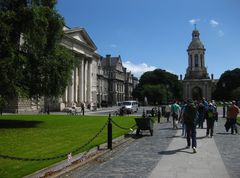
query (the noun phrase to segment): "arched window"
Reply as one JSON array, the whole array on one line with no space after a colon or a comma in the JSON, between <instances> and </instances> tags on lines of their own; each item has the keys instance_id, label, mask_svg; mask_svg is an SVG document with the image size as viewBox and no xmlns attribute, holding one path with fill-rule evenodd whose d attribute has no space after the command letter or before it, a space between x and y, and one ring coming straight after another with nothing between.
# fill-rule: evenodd
<instances>
[{"instance_id":1,"label":"arched window","mask_svg":"<svg viewBox=\"0 0 240 178\"><path fill-rule=\"evenodd\" d=\"M203 55L201 53L200 58L201 67L203 67Z\"/></svg>"},{"instance_id":2,"label":"arched window","mask_svg":"<svg viewBox=\"0 0 240 178\"><path fill-rule=\"evenodd\" d=\"M190 67L192 67L193 66L192 55L190 55Z\"/></svg>"},{"instance_id":3,"label":"arched window","mask_svg":"<svg viewBox=\"0 0 240 178\"><path fill-rule=\"evenodd\" d=\"M196 54L195 53L194 60L195 67L198 67L199 66L198 59L198 55Z\"/></svg>"}]
</instances>

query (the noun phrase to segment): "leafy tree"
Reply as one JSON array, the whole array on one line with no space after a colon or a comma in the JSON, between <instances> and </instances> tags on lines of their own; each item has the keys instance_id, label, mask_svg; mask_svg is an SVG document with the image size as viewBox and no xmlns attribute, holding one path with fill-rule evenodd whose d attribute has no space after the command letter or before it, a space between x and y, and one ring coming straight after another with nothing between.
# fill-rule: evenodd
<instances>
[{"instance_id":1,"label":"leafy tree","mask_svg":"<svg viewBox=\"0 0 240 178\"><path fill-rule=\"evenodd\" d=\"M145 96L147 97L149 102L153 104L158 103L166 103L167 100L180 99L181 99L181 84L178 80L178 76L161 69L155 69L157 70L145 72L140 78L138 87L133 91L133 96L141 101L143 101L143 100Z\"/></svg>"},{"instance_id":2,"label":"leafy tree","mask_svg":"<svg viewBox=\"0 0 240 178\"><path fill-rule=\"evenodd\" d=\"M64 91L70 78L72 69L74 64L74 59L70 51L59 45L63 35L64 20L61 15L55 10L56 0L1 0L0 3L0 97L2 101L19 96L31 97L50 96L60 96Z\"/></svg>"},{"instance_id":3,"label":"leafy tree","mask_svg":"<svg viewBox=\"0 0 240 178\"><path fill-rule=\"evenodd\" d=\"M213 94L214 98L217 100L226 100L237 99L238 97L237 92L238 94L238 89L240 86L240 68L237 68L233 70L228 70L223 73L220 78L217 84L216 89Z\"/></svg>"}]
</instances>

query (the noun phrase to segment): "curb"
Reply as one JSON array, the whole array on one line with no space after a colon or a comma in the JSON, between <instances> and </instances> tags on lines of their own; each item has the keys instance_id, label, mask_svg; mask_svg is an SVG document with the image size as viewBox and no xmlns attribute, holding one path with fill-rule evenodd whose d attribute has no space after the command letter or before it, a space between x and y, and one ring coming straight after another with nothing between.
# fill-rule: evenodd
<instances>
[{"instance_id":1,"label":"curb","mask_svg":"<svg viewBox=\"0 0 240 178\"><path fill-rule=\"evenodd\" d=\"M112 142L113 146L112 144L113 149L111 150L107 149L107 143L104 143L99 146L93 148L88 151L83 152L76 155L72 157L71 161L68 161L68 159L63 160L50 166L37 171L29 175L22 177L25 178L47 178L49 177L54 178L64 174L73 170L81 166L83 166L89 163L103 155L111 152L125 143L132 141L134 141L134 139L130 137L127 137L124 135L117 138L115 138Z\"/></svg>"}]
</instances>

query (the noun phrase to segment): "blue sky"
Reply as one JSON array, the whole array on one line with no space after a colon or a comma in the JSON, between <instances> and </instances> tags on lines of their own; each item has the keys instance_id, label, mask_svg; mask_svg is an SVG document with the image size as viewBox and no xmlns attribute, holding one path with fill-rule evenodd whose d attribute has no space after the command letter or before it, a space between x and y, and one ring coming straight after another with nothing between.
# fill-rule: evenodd
<instances>
[{"instance_id":1,"label":"blue sky","mask_svg":"<svg viewBox=\"0 0 240 178\"><path fill-rule=\"evenodd\" d=\"M187 66L187 48L191 40L191 35L195 22L200 33L200 38L206 48L205 61L207 68L209 74L214 74L214 78L219 78L222 73L227 70L231 70L240 66L240 0L164 0L58 0L57 9L64 18L67 26L71 27L84 27L98 48L97 52L103 56L110 53L113 57L120 55L124 65L136 75L139 76L145 71L157 68L161 68L178 75L185 75Z\"/></svg>"}]
</instances>

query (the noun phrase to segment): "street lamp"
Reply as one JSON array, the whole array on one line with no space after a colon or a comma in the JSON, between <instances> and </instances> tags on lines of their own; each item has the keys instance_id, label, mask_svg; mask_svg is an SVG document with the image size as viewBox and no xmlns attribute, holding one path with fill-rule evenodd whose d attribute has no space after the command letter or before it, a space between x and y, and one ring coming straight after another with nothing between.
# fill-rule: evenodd
<instances>
[{"instance_id":1,"label":"street lamp","mask_svg":"<svg viewBox=\"0 0 240 178\"><path fill-rule=\"evenodd\" d=\"M167 91L166 89L167 93L167 105L168 103L168 90L169 86L170 85L166 84L166 87Z\"/></svg>"},{"instance_id":2,"label":"street lamp","mask_svg":"<svg viewBox=\"0 0 240 178\"><path fill-rule=\"evenodd\" d=\"M225 118L225 110L226 112L225 108L226 110L225 105L225 100L223 98L223 118ZM225 88L226 85L224 81L222 84L223 89L224 88Z\"/></svg>"}]
</instances>

